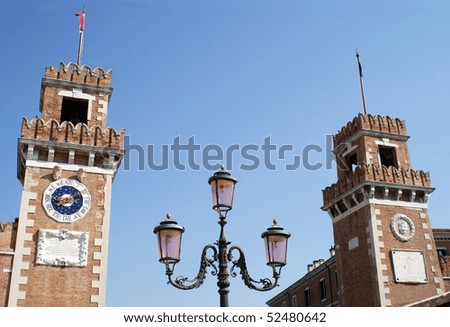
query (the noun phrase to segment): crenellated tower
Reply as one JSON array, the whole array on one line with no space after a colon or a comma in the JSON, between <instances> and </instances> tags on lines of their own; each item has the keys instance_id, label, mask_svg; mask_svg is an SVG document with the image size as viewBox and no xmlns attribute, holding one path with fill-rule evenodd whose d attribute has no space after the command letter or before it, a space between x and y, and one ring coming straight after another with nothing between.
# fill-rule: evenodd
<instances>
[{"instance_id":1,"label":"crenellated tower","mask_svg":"<svg viewBox=\"0 0 450 327\"><path fill-rule=\"evenodd\" d=\"M336 260L340 290L340 306L404 306L424 298L442 294L445 290L428 214L428 199L434 189L431 184L429 173L412 169L407 143L408 137L405 122L398 119L376 115L366 115L360 114L334 135L334 150L337 166L337 182L323 189L323 210L328 212L332 220L334 237L336 248Z\"/></svg>"},{"instance_id":2,"label":"crenellated tower","mask_svg":"<svg viewBox=\"0 0 450 327\"><path fill-rule=\"evenodd\" d=\"M124 131L106 127L108 108L113 89L111 83L112 72L101 69L61 63L59 68L47 67L41 85L40 110L42 116L31 119L24 118L18 144L18 177L23 186L9 290L7 306L105 306L107 263L112 183L124 153L123 147Z\"/></svg>"}]
</instances>

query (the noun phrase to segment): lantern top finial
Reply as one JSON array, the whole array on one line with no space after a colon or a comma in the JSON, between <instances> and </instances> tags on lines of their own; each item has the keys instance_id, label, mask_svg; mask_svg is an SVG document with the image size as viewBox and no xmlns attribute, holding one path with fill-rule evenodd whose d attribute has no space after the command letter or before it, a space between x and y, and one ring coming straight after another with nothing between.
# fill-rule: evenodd
<instances>
[{"instance_id":1,"label":"lantern top finial","mask_svg":"<svg viewBox=\"0 0 450 327\"><path fill-rule=\"evenodd\" d=\"M283 236L287 238L288 238L292 235L289 232L285 231L283 227L279 225L276 219L273 220L273 225L269 227L268 227L266 231L262 233L261 237L263 238L269 235L276 235Z\"/></svg>"}]
</instances>

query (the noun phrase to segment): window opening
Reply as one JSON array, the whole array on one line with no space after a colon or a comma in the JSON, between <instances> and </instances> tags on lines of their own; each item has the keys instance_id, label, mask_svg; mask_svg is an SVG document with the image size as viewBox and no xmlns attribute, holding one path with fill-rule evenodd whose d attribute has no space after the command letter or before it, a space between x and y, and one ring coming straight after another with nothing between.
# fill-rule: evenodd
<instances>
[{"instance_id":1,"label":"window opening","mask_svg":"<svg viewBox=\"0 0 450 327\"><path fill-rule=\"evenodd\" d=\"M310 307L311 305L311 298L310 289L308 288L304 290L304 303L305 307Z\"/></svg>"},{"instance_id":2,"label":"window opening","mask_svg":"<svg viewBox=\"0 0 450 327\"><path fill-rule=\"evenodd\" d=\"M61 122L68 121L75 125L79 123L83 123L87 124L88 104L88 100L71 98L64 97L62 103L61 118Z\"/></svg>"},{"instance_id":3,"label":"window opening","mask_svg":"<svg viewBox=\"0 0 450 327\"><path fill-rule=\"evenodd\" d=\"M379 146L379 152L381 164L382 165L386 167L394 166L394 167L398 168L398 167L395 148L393 147Z\"/></svg>"},{"instance_id":4,"label":"window opening","mask_svg":"<svg viewBox=\"0 0 450 327\"><path fill-rule=\"evenodd\" d=\"M321 302L322 301L326 299L326 290L325 279L321 279L319 283L319 288Z\"/></svg>"}]
</instances>

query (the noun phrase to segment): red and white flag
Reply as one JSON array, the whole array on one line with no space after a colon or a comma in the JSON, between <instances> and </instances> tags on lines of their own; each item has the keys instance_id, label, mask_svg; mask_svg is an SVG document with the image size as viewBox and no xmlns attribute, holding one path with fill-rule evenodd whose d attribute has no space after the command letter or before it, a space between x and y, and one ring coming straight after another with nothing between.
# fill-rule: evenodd
<instances>
[{"instance_id":1,"label":"red and white flag","mask_svg":"<svg viewBox=\"0 0 450 327\"><path fill-rule=\"evenodd\" d=\"M79 16L79 29L81 33L84 29L85 19L85 12L84 9L82 13L76 13L76 16Z\"/></svg>"}]
</instances>

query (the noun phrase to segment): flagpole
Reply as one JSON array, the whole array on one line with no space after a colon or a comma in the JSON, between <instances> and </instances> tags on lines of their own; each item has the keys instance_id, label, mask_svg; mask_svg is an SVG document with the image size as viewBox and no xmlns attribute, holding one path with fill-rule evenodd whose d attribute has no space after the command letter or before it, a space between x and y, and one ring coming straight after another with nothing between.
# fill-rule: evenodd
<instances>
[{"instance_id":1,"label":"flagpole","mask_svg":"<svg viewBox=\"0 0 450 327\"><path fill-rule=\"evenodd\" d=\"M363 106L364 114L367 114L365 98L363 82L362 68L359 58L360 56L357 50L356 51L356 55L358 66L359 71L360 83L361 93Z\"/></svg>"},{"instance_id":2,"label":"flagpole","mask_svg":"<svg viewBox=\"0 0 450 327\"><path fill-rule=\"evenodd\" d=\"M77 65L80 66L81 60L82 49L83 43L83 31L80 31L79 42L78 46L78 50Z\"/></svg>"},{"instance_id":3,"label":"flagpole","mask_svg":"<svg viewBox=\"0 0 450 327\"><path fill-rule=\"evenodd\" d=\"M84 29L85 16L86 10L85 12L85 8L83 5L83 12L75 15L80 16L79 36L78 51L77 61L77 65L80 66L81 62L82 52L83 47Z\"/></svg>"}]
</instances>

